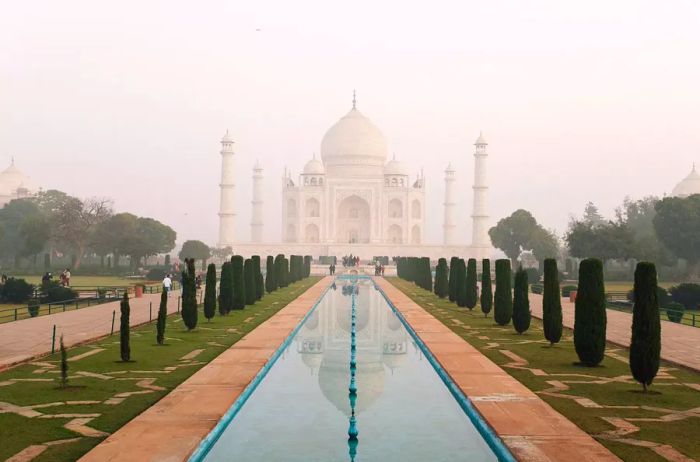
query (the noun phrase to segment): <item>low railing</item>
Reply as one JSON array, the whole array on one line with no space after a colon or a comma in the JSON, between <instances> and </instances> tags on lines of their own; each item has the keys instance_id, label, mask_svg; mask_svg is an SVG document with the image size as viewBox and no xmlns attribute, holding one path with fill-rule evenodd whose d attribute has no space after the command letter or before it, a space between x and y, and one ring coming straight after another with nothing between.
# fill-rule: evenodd
<instances>
[{"instance_id":1,"label":"low railing","mask_svg":"<svg viewBox=\"0 0 700 462\"><path fill-rule=\"evenodd\" d=\"M660 319L666 321L700 328L700 312L689 310L676 310L664 308L660 308ZM633 303L629 301L624 302L615 302L608 301L607 308L628 313L632 313Z\"/></svg>"}]
</instances>

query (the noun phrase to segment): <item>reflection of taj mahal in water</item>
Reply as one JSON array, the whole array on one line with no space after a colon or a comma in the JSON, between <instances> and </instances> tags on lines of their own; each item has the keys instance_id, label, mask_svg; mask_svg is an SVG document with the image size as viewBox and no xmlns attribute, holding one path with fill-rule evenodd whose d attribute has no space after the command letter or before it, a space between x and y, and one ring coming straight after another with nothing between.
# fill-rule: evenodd
<instances>
[{"instance_id":1,"label":"reflection of taj mahal in water","mask_svg":"<svg viewBox=\"0 0 700 462\"><path fill-rule=\"evenodd\" d=\"M489 220L487 203L488 189L486 177L487 141L481 136L475 141L473 182L472 241L470 246L457 233L457 186L460 180L450 163L445 168L443 214L443 241L441 245L425 245L426 204L425 199L426 180L421 172L412 178L406 165L395 158L388 160L389 149L382 131L359 111L353 98L352 109L325 132L321 142L319 160L315 155L306 164L297 179L285 168L282 185L282 202L275 210L282 215L281 244L266 244L262 242L264 224L263 183L263 167L257 163L253 170L252 212L250 244L242 243L234 237L235 219L234 201L235 179L233 140L227 133L222 140L222 177L221 181L219 247L232 246L239 254L270 254L341 255L352 254L362 257L408 255L439 257L457 255L479 257L490 257L491 245L488 235ZM428 156L425 161L435 161Z\"/></svg>"},{"instance_id":2,"label":"reflection of taj mahal in water","mask_svg":"<svg viewBox=\"0 0 700 462\"><path fill-rule=\"evenodd\" d=\"M356 413L361 412L371 406L384 390L385 375L390 374L407 361L408 348L415 349L410 337L395 314L383 306L381 292L369 289L369 282L356 284L357 290L356 320L358 369L356 379L360 397L357 402ZM302 327L295 339L297 351L313 376L317 377L318 385L324 397L340 411L346 414L350 413L347 390L348 382L348 367L351 324L351 304L339 297L328 297L329 303L321 309L317 308ZM344 287L351 288L353 284L348 280L337 280L335 289L340 293ZM347 291L347 299L351 295Z\"/></svg>"}]
</instances>

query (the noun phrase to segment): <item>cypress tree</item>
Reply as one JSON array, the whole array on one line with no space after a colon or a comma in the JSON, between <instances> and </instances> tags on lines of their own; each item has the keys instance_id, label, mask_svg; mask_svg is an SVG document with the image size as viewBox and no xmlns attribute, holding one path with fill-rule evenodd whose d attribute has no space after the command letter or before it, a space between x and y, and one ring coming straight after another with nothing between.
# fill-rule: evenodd
<instances>
[{"instance_id":1,"label":"cypress tree","mask_svg":"<svg viewBox=\"0 0 700 462\"><path fill-rule=\"evenodd\" d=\"M285 256L283 256L282 263L283 276L285 283L285 287L294 281L290 281L290 260Z\"/></svg>"},{"instance_id":2,"label":"cypress tree","mask_svg":"<svg viewBox=\"0 0 700 462\"><path fill-rule=\"evenodd\" d=\"M63 334L61 334L60 341L60 376L61 374L60 381L60 388L66 388L68 381L68 371L69 367L67 357L67 351L65 347L63 338Z\"/></svg>"},{"instance_id":3,"label":"cypress tree","mask_svg":"<svg viewBox=\"0 0 700 462\"><path fill-rule=\"evenodd\" d=\"M448 294L448 274L447 262L445 258L440 258L437 265L436 269L435 286L435 294L440 298L445 298Z\"/></svg>"},{"instance_id":4,"label":"cypress tree","mask_svg":"<svg viewBox=\"0 0 700 462\"><path fill-rule=\"evenodd\" d=\"M520 267L515 275L514 287L513 310L512 320L514 328L519 335L525 332L529 329L531 318L528 290L528 278L527 271Z\"/></svg>"},{"instance_id":5,"label":"cypress tree","mask_svg":"<svg viewBox=\"0 0 700 462\"><path fill-rule=\"evenodd\" d=\"M268 293L272 293L276 290L276 286L275 273L276 273L274 263L274 257L268 254L266 261L266 269L265 284L265 288Z\"/></svg>"},{"instance_id":6,"label":"cypress tree","mask_svg":"<svg viewBox=\"0 0 700 462\"><path fill-rule=\"evenodd\" d=\"M467 297L468 288L467 290L466 271L466 265L464 259L459 259L457 269L455 276L456 280L456 302L459 307L467 307Z\"/></svg>"},{"instance_id":7,"label":"cypress tree","mask_svg":"<svg viewBox=\"0 0 700 462\"><path fill-rule=\"evenodd\" d=\"M451 302L456 302L456 282L455 273L456 265L458 265L459 258L453 256L450 261L448 279L448 297Z\"/></svg>"},{"instance_id":8,"label":"cypress tree","mask_svg":"<svg viewBox=\"0 0 700 462\"><path fill-rule=\"evenodd\" d=\"M481 309L485 316L487 317L492 308L493 302L492 286L490 268L490 260L485 258L482 262L482 287L480 297L480 301Z\"/></svg>"},{"instance_id":9,"label":"cypress tree","mask_svg":"<svg viewBox=\"0 0 700 462\"><path fill-rule=\"evenodd\" d=\"M182 304L181 315L184 323L188 330L192 330L197 326L198 316L195 276L196 271L194 258L190 258L185 260L186 266L186 270L182 272L182 279L183 283L182 294Z\"/></svg>"},{"instance_id":10,"label":"cypress tree","mask_svg":"<svg viewBox=\"0 0 700 462\"><path fill-rule=\"evenodd\" d=\"M216 312L216 269L214 263L209 264L207 269L204 302L204 315L206 319L210 321L214 316Z\"/></svg>"},{"instance_id":11,"label":"cypress tree","mask_svg":"<svg viewBox=\"0 0 700 462\"><path fill-rule=\"evenodd\" d=\"M476 260L471 257L468 261L466 271L466 305L471 311L476 306L477 302L477 269Z\"/></svg>"},{"instance_id":12,"label":"cypress tree","mask_svg":"<svg viewBox=\"0 0 700 462\"><path fill-rule=\"evenodd\" d=\"M275 270L276 274L275 278L277 283L277 288L283 288L287 286L287 282L285 276L285 258L283 254L278 254L275 259Z\"/></svg>"},{"instance_id":13,"label":"cypress tree","mask_svg":"<svg viewBox=\"0 0 700 462\"><path fill-rule=\"evenodd\" d=\"M245 305L253 305L256 300L256 281L254 271L254 264L252 259L246 259L244 263L244 271L245 293Z\"/></svg>"},{"instance_id":14,"label":"cypress tree","mask_svg":"<svg viewBox=\"0 0 700 462\"><path fill-rule=\"evenodd\" d=\"M310 276L311 272L312 256L308 255L304 257L304 278L308 278Z\"/></svg>"},{"instance_id":15,"label":"cypress tree","mask_svg":"<svg viewBox=\"0 0 700 462\"><path fill-rule=\"evenodd\" d=\"M125 291L124 296L120 304L120 311L121 315L120 320L120 352L121 360L125 362L130 361L129 329L130 305L127 291Z\"/></svg>"},{"instance_id":16,"label":"cypress tree","mask_svg":"<svg viewBox=\"0 0 700 462\"><path fill-rule=\"evenodd\" d=\"M421 284L420 284L422 288L428 291L433 291L432 271L430 263L430 257L422 257L420 262L421 266Z\"/></svg>"},{"instance_id":17,"label":"cypress tree","mask_svg":"<svg viewBox=\"0 0 700 462\"><path fill-rule=\"evenodd\" d=\"M159 307L156 327L157 331L157 336L156 340L158 345L162 345L164 342L164 334L166 326L168 295L167 291L161 291L161 298Z\"/></svg>"},{"instance_id":18,"label":"cypress tree","mask_svg":"<svg viewBox=\"0 0 700 462\"><path fill-rule=\"evenodd\" d=\"M636 381L641 383L645 393L659 370L661 330L657 284L657 277L655 264L647 262L641 262L636 265L634 285L634 301L629 363L632 374Z\"/></svg>"},{"instance_id":19,"label":"cypress tree","mask_svg":"<svg viewBox=\"0 0 700 462\"><path fill-rule=\"evenodd\" d=\"M555 259L544 259L543 304L543 325L545 338L549 341L551 346L559 342L562 336L562 317L561 292L559 283L557 263Z\"/></svg>"},{"instance_id":20,"label":"cypress tree","mask_svg":"<svg viewBox=\"0 0 700 462\"><path fill-rule=\"evenodd\" d=\"M255 283L255 296L256 300L260 300L263 296L265 291L264 282L261 271L261 261L260 256L255 255L251 257L253 264L253 271Z\"/></svg>"},{"instance_id":21,"label":"cypress tree","mask_svg":"<svg viewBox=\"0 0 700 462\"><path fill-rule=\"evenodd\" d=\"M510 259L500 259L496 261L495 269L496 271L496 288L494 298L494 319L497 324L504 326L510 323L512 315L512 299L511 280L512 276L510 263Z\"/></svg>"},{"instance_id":22,"label":"cypress tree","mask_svg":"<svg viewBox=\"0 0 700 462\"><path fill-rule=\"evenodd\" d=\"M578 288L575 305L574 343L576 352L581 363L586 366L592 367L597 365L603 360L606 340L606 326L607 322L603 270L602 262L597 259L586 259L580 262Z\"/></svg>"},{"instance_id":23,"label":"cypress tree","mask_svg":"<svg viewBox=\"0 0 700 462\"><path fill-rule=\"evenodd\" d=\"M236 310L243 309L246 303L246 289L244 277L244 260L242 256L238 255L234 255L231 259L233 287L232 309Z\"/></svg>"},{"instance_id":24,"label":"cypress tree","mask_svg":"<svg viewBox=\"0 0 700 462\"><path fill-rule=\"evenodd\" d=\"M232 272L231 263L227 261L222 264L219 289L219 315L226 315L232 308L233 299L232 298L233 293L232 282Z\"/></svg>"}]
</instances>

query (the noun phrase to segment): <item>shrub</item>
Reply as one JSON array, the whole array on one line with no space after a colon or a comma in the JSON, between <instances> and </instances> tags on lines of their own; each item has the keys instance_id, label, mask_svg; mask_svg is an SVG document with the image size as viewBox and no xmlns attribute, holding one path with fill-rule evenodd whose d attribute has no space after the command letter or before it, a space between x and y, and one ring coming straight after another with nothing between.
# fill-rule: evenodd
<instances>
[{"instance_id":1,"label":"shrub","mask_svg":"<svg viewBox=\"0 0 700 462\"><path fill-rule=\"evenodd\" d=\"M440 258L436 267L435 284L435 294L440 298L445 298L448 294L448 272L447 263L445 258Z\"/></svg>"},{"instance_id":2,"label":"shrub","mask_svg":"<svg viewBox=\"0 0 700 462\"><path fill-rule=\"evenodd\" d=\"M572 285L564 285L561 289L561 296L564 297L570 297L572 291L576 291L578 288L578 286Z\"/></svg>"},{"instance_id":3,"label":"shrub","mask_svg":"<svg viewBox=\"0 0 700 462\"><path fill-rule=\"evenodd\" d=\"M455 274L456 282L456 304L460 307L467 307L467 294L466 269L466 265L464 259L459 259L456 270Z\"/></svg>"},{"instance_id":4,"label":"shrub","mask_svg":"<svg viewBox=\"0 0 700 462\"><path fill-rule=\"evenodd\" d=\"M198 320L198 310L196 294L196 288L195 277L196 271L194 258L185 258L186 268L182 273L182 304L181 315L184 323L188 330L192 330L196 327Z\"/></svg>"},{"instance_id":5,"label":"shrub","mask_svg":"<svg viewBox=\"0 0 700 462\"><path fill-rule=\"evenodd\" d=\"M530 287L530 291L534 294L543 294L544 290L544 286L541 284L532 284Z\"/></svg>"},{"instance_id":6,"label":"shrub","mask_svg":"<svg viewBox=\"0 0 700 462\"><path fill-rule=\"evenodd\" d=\"M520 267L515 276L514 285L513 312L512 319L514 328L519 335L525 332L529 329L531 319L530 308L528 294L528 272Z\"/></svg>"},{"instance_id":7,"label":"shrub","mask_svg":"<svg viewBox=\"0 0 700 462\"><path fill-rule=\"evenodd\" d=\"M667 305L671 302L671 298L667 290L663 287L657 286L656 290L658 303L661 308ZM634 290L630 290L627 294L627 301L634 303L635 300L634 295Z\"/></svg>"},{"instance_id":8,"label":"shrub","mask_svg":"<svg viewBox=\"0 0 700 462\"><path fill-rule=\"evenodd\" d=\"M261 271L261 263L260 256L255 255L251 257L253 264L253 271L255 286L255 299L258 300L262 299L265 291L264 282Z\"/></svg>"},{"instance_id":9,"label":"shrub","mask_svg":"<svg viewBox=\"0 0 700 462\"><path fill-rule=\"evenodd\" d=\"M550 346L560 342L562 334L562 311L560 289L558 275L557 263L555 259L544 259L544 266L543 307L543 326L545 339L550 342Z\"/></svg>"},{"instance_id":10,"label":"shrub","mask_svg":"<svg viewBox=\"0 0 700 462\"><path fill-rule=\"evenodd\" d=\"M256 280L254 272L254 264L252 259L246 259L244 263L244 271L245 293L245 305L251 305L255 304L256 298Z\"/></svg>"},{"instance_id":11,"label":"shrub","mask_svg":"<svg viewBox=\"0 0 700 462\"><path fill-rule=\"evenodd\" d=\"M450 261L449 271L448 278L448 297L451 302L455 302L456 298L457 290L456 291L457 281L455 275L455 270L457 266L459 261L459 257L452 257Z\"/></svg>"},{"instance_id":12,"label":"shrub","mask_svg":"<svg viewBox=\"0 0 700 462\"><path fill-rule=\"evenodd\" d=\"M683 283L669 289L669 291L671 298L674 302L682 304L687 310L694 310L698 308L698 304L700 304L700 284L692 283Z\"/></svg>"},{"instance_id":13,"label":"shrub","mask_svg":"<svg viewBox=\"0 0 700 462\"><path fill-rule=\"evenodd\" d=\"M512 294L511 285L512 273L509 259L500 259L496 261L495 271L496 269L496 287L494 299L494 319L497 324L504 326L511 322L512 314Z\"/></svg>"},{"instance_id":14,"label":"shrub","mask_svg":"<svg viewBox=\"0 0 700 462\"><path fill-rule=\"evenodd\" d=\"M575 349L581 363L586 366L592 367L598 365L604 357L606 338L606 327L607 321L602 261L595 259L586 259L580 262L579 271L579 282L575 307L574 342Z\"/></svg>"},{"instance_id":15,"label":"shrub","mask_svg":"<svg viewBox=\"0 0 700 462\"><path fill-rule=\"evenodd\" d=\"M532 283L538 283L540 279L540 270L537 268L526 268L525 271L527 272L528 280Z\"/></svg>"},{"instance_id":16,"label":"shrub","mask_svg":"<svg viewBox=\"0 0 700 462\"><path fill-rule=\"evenodd\" d=\"M681 323L685 310L685 306L679 303L675 302L670 302L666 307L666 313L669 320L676 323Z\"/></svg>"},{"instance_id":17,"label":"shrub","mask_svg":"<svg viewBox=\"0 0 700 462\"><path fill-rule=\"evenodd\" d=\"M168 292L164 290L161 293L161 298L159 307L156 327L157 331L157 336L156 340L158 345L162 345L164 342L164 335L165 331L167 314Z\"/></svg>"},{"instance_id":18,"label":"shrub","mask_svg":"<svg viewBox=\"0 0 700 462\"><path fill-rule=\"evenodd\" d=\"M166 269L162 268L152 268L147 272L146 276L146 280L153 281L162 281L165 277L167 273Z\"/></svg>"},{"instance_id":19,"label":"shrub","mask_svg":"<svg viewBox=\"0 0 700 462\"><path fill-rule=\"evenodd\" d=\"M271 293L276 290L277 286L276 285L275 275L276 273L274 263L274 257L268 254L266 261L266 267L265 288L268 293Z\"/></svg>"},{"instance_id":20,"label":"shrub","mask_svg":"<svg viewBox=\"0 0 700 462\"><path fill-rule=\"evenodd\" d=\"M205 318L210 321L214 316L216 312L216 268L214 263L210 263L207 269L203 310Z\"/></svg>"},{"instance_id":21,"label":"shrub","mask_svg":"<svg viewBox=\"0 0 700 462\"><path fill-rule=\"evenodd\" d=\"M130 324L129 320L130 316L130 308L128 294L125 290L123 299L120 304L120 311L121 315L120 320L120 355L122 361L130 361L130 347L129 330Z\"/></svg>"},{"instance_id":22,"label":"shrub","mask_svg":"<svg viewBox=\"0 0 700 462\"><path fill-rule=\"evenodd\" d=\"M26 280L9 277L2 287L2 299L12 303L22 303L28 301L33 295L35 286L26 282Z\"/></svg>"},{"instance_id":23,"label":"shrub","mask_svg":"<svg viewBox=\"0 0 700 462\"><path fill-rule=\"evenodd\" d=\"M29 301L28 306L28 312L31 317L35 317L38 316L40 309L40 304L38 300L34 299L33 299Z\"/></svg>"},{"instance_id":24,"label":"shrub","mask_svg":"<svg viewBox=\"0 0 700 462\"><path fill-rule=\"evenodd\" d=\"M219 315L225 315L229 313L232 308L233 285L231 262L224 262L221 267L221 271L219 289Z\"/></svg>"},{"instance_id":25,"label":"shrub","mask_svg":"<svg viewBox=\"0 0 700 462\"><path fill-rule=\"evenodd\" d=\"M42 285L42 301L47 303L60 302L71 300L78 298L78 293L70 288L61 286L57 281L50 281Z\"/></svg>"},{"instance_id":26,"label":"shrub","mask_svg":"<svg viewBox=\"0 0 700 462\"><path fill-rule=\"evenodd\" d=\"M244 260L242 256L238 255L233 255L231 259L233 286L232 309L236 310L245 308L246 303L246 288L244 276Z\"/></svg>"},{"instance_id":27,"label":"shrub","mask_svg":"<svg viewBox=\"0 0 700 462\"><path fill-rule=\"evenodd\" d=\"M635 270L634 293L635 302L633 309L632 332L629 361L631 373L637 382L641 383L645 392L652 383L659 369L660 353L661 348L660 339L661 332L657 286L657 277L655 264L646 262L639 262Z\"/></svg>"},{"instance_id":28,"label":"shrub","mask_svg":"<svg viewBox=\"0 0 700 462\"><path fill-rule=\"evenodd\" d=\"M466 306L471 310L476 306L477 302L477 275L476 260L472 258L468 260L466 271Z\"/></svg>"},{"instance_id":29,"label":"shrub","mask_svg":"<svg viewBox=\"0 0 700 462\"><path fill-rule=\"evenodd\" d=\"M486 318L491 310L493 302L492 288L490 266L490 260L485 258L482 262L482 287L481 291L480 300L481 309Z\"/></svg>"}]
</instances>

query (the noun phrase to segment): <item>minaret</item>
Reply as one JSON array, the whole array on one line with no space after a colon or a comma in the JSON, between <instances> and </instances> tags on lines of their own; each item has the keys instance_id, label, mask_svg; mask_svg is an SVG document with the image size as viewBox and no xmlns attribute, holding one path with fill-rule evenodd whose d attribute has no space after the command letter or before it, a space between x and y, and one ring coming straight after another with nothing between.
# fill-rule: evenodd
<instances>
[{"instance_id":1,"label":"minaret","mask_svg":"<svg viewBox=\"0 0 700 462\"><path fill-rule=\"evenodd\" d=\"M488 144L481 133L479 137L474 144L475 148L474 156L475 160L473 192L473 203L472 220L473 224L472 235L472 247L487 248L491 247L491 242L488 233L488 220L489 220L487 199L488 189L486 179L487 173L486 169L487 149Z\"/></svg>"},{"instance_id":2,"label":"minaret","mask_svg":"<svg viewBox=\"0 0 700 462\"><path fill-rule=\"evenodd\" d=\"M235 188L234 179L234 160L233 141L227 130L221 141L222 148L220 153L222 157L220 192L220 204L219 215L220 219L219 228L219 240L218 245L220 249L228 246L232 246L234 242L235 226L234 197Z\"/></svg>"},{"instance_id":3,"label":"minaret","mask_svg":"<svg viewBox=\"0 0 700 462\"><path fill-rule=\"evenodd\" d=\"M263 226L263 200L262 196L263 192L263 170L258 160L253 169L253 181L252 202L251 237L251 241L254 243L258 243L262 242Z\"/></svg>"},{"instance_id":4,"label":"minaret","mask_svg":"<svg viewBox=\"0 0 700 462\"><path fill-rule=\"evenodd\" d=\"M455 172L450 162L445 171L445 189L444 212L444 222L443 226L444 230L444 245L455 245L456 237L456 219L455 215L456 211L455 194L454 188L456 183Z\"/></svg>"}]
</instances>

